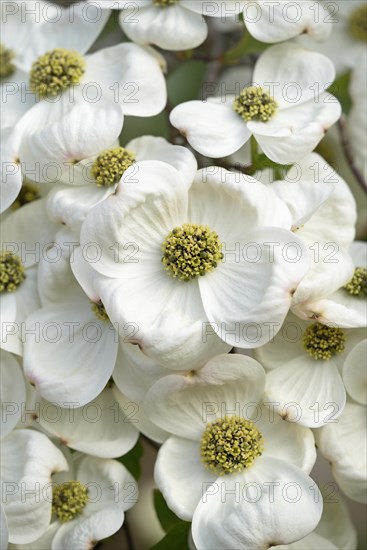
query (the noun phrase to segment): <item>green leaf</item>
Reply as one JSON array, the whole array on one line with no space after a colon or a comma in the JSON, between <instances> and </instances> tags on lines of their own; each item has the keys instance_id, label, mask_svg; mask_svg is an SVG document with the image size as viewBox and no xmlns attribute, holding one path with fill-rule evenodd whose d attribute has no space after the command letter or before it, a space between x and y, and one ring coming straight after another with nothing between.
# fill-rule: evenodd
<instances>
[{"instance_id":1,"label":"green leaf","mask_svg":"<svg viewBox=\"0 0 367 550\"><path fill-rule=\"evenodd\" d=\"M335 96L340 102L342 106L343 113L348 114L350 110L352 104L351 99L349 93L349 86L350 82L351 72L349 71L338 77L334 82L328 89L327 91Z\"/></svg>"},{"instance_id":2,"label":"green leaf","mask_svg":"<svg viewBox=\"0 0 367 550\"><path fill-rule=\"evenodd\" d=\"M162 527L165 532L167 532L178 523L182 521L170 510L163 496L159 490L155 489L153 494L154 498L154 505L157 516Z\"/></svg>"},{"instance_id":3,"label":"green leaf","mask_svg":"<svg viewBox=\"0 0 367 550\"><path fill-rule=\"evenodd\" d=\"M170 103L174 106L186 101L199 99L203 81L207 66L203 61L193 60L181 62L175 70L169 74L167 80L168 98Z\"/></svg>"},{"instance_id":4,"label":"green leaf","mask_svg":"<svg viewBox=\"0 0 367 550\"><path fill-rule=\"evenodd\" d=\"M177 524L166 534L164 538L151 548L150 550L189 550L188 539L191 523L182 521Z\"/></svg>"},{"instance_id":5,"label":"green leaf","mask_svg":"<svg viewBox=\"0 0 367 550\"><path fill-rule=\"evenodd\" d=\"M158 115L153 117L135 117L129 116L125 118L122 133L120 136L120 144L125 145L129 141L135 138L147 135L159 136L167 139L169 136L169 127L166 113L163 112Z\"/></svg>"},{"instance_id":6,"label":"green leaf","mask_svg":"<svg viewBox=\"0 0 367 550\"><path fill-rule=\"evenodd\" d=\"M136 480L140 478L142 471L140 461L144 453L143 447L139 439L133 449L123 456L118 458L117 460L122 463Z\"/></svg>"},{"instance_id":7,"label":"green leaf","mask_svg":"<svg viewBox=\"0 0 367 550\"><path fill-rule=\"evenodd\" d=\"M229 64L236 63L246 55L253 53L259 53L265 50L269 45L261 42L252 37L246 30L238 43L232 48L228 50L224 54L222 59L225 64Z\"/></svg>"}]
</instances>

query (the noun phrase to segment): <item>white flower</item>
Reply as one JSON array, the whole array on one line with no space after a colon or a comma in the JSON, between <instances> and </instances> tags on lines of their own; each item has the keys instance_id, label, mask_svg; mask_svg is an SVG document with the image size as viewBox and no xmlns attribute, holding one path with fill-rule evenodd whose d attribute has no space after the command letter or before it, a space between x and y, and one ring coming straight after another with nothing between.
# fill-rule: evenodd
<instances>
[{"instance_id":1,"label":"white flower","mask_svg":"<svg viewBox=\"0 0 367 550\"><path fill-rule=\"evenodd\" d=\"M325 2L325 7L330 13L324 20L328 22L324 25L332 28L331 37L322 44L317 44L307 36L302 36L297 38L298 42L310 49L319 51L331 59L335 67L338 74L340 74L349 68L358 67L361 54L365 56L366 40L366 2L363 0L342 0L334 4Z\"/></svg>"},{"instance_id":2,"label":"white flower","mask_svg":"<svg viewBox=\"0 0 367 550\"><path fill-rule=\"evenodd\" d=\"M120 16L120 25L125 34L133 41L140 44L152 44L167 50L185 50L197 47L205 41L208 33L208 27L204 15L223 18L240 12L244 2L236 0L227 0L218 4L199 0L139 0L133 4L127 0L120 0L116 2L106 3L107 7L122 9Z\"/></svg>"},{"instance_id":3,"label":"white flower","mask_svg":"<svg viewBox=\"0 0 367 550\"><path fill-rule=\"evenodd\" d=\"M316 322L306 322L289 313L282 328L270 343L256 350L255 355L258 361L267 369L266 391L268 399L275 403L275 410L291 421L306 426L317 428L337 420L342 412L347 398L341 375L343 364L351 360L350 354L358 352L358 358L362 361L361 348L357 345L365 338L364 329L343 329L333 325L329 326Z\"/></svg>"},{"instance_id":4,"label":"white flower","mask_svg":"<svg viewBox=\"0 0 367 550\"><path fill-rule=\"evenodd\" d=\"M311 263L310 270L297 287L292 300L292 310L300 317L306 319L315 319L324 323L333 322L343 327L356 327L365 325L365 315L363 315L363 297L359 300L348 300L348 293L341 289L340 294L345 294L345 300L338 305L333 293L348 283L352 277L354 270L353 260L347 251L352 243L355 234L356 212L356 204L348 185L319 154L312 153L293 166L282 181L277 181L271 184L271 188L288 207L292 215L292 229L307 246L310 254ZM364 263L357 267L364 267Z\"/></svg>"},{"instance_id":5,"label":"white flower","mask_svg":"<svg viewBox=\"0 0 367 550\"><path fill-rule=\"evenodd\" d=\"M358 403L351 402L347 402L344 410L337 422L331 423L315 431L315 437L318 447L323 455L331 464L332 471L335 479L345 494L351 499L366 504L367 482L366 472L367 470L366 458L367 454L366 437L366 423L367 415L366 406Z\"/></svg>"},{"instance_id":6,"label":"white flower","mask_svg":"<svg viewBox=\"0 0 367 550\"><path fill-rule=\"evenodd\" d=\"M78 244L70 232L63 230L56 235L54 245L48 249L47 257L42 258L39 270L39 286L43 305L41 309L34 308L25 321L24 362L25 377L37 388L41 396L63 407L67 403L75 403L74 406L82 407L99 395L109 381L115 365L118 349L118 336L105 311L98 296L94 296L92 301L86 296L73 276L70 267L70 256L72 247ZM49 261L59 255L59 261Z\"/></svg>"},{"instance_id":7,"label":"white flower","mask_svg":"<svg viewBox=\"0 0 367 550\"><path fill-rule=\"evenodd\" d=\"M304 49L294 44L285 43L271 47L262 54L256 64L253 76L253 87L245 88L239 97L227 96L212 99L207 102L191 101L181 104L172 110L170 121L187 138L191 146L200 153L212 158L227 156L235 152L253 135L263 151L273 161L283 164L300 160L314 149L330 126L339 118L341 111L339 102L330 94L325 91L334 79L335 72L331 61L324 56Z\"/></svg>"},{"instance_id":8,"label":"white flower","mask_svg":"<svg viewBox=\"0 0 367 550\"><path fill-rule=\"evenodd\" d=\"M30 92L28 85L28 73L33 62L41 55L56 48L66 48L79 51L82 55L91 47L104 26L109 16L109 10L96 12L96 7L87 9L82 3L65 8L39 0L27 0L27 4L19 0L1 2L1 23L2 61L2 81L0 85L1 101L7 105L2 111L2 127L13 127L25 112L37 102L36 96Z\"/></svg>"},{"instance_id":9,"label":"white flower","mask_svg":"<svg viewBox=\"0 0 367 550\"><path fill-rule=\"evenodd\" d=\"M315 528L321 516L322 504L318 491L307 474L313 466L316 456L311 430L285 422L261 403L265 379L264 371L256 361L248 357L237 355L225 355L214 358L196 373L172 374L156 382L148 393L145 402L145 411L155 423L172 434L159 451L155 469L155 479L169 506L181 519L192 521L192 532L195 545L200 549L223 548L266 548L274 544L289 543L306 535ZM284 497L286 483L298 487L298 498L291 503ZM270 485L275 489L271 497L269 490Z\"/></svg>"},{"instance_id":10,"label":"white flower","mask_svg":"<svg viewBox=\"0 0 367 550\"><path fill-rule=\"evenodd\" d=\"M25 550L37 549L68 550L88 550L94 547L98 541L109 537L120 529L124 521L124 512L129 509L136 503L138 496L137 483L123 465L117 461L86 456L78 457L74 460L69 456L69 474L55 475L52 481L52 493L50 488L47 494L48 500L52 501L53 519L46 533L32 545L26 545Z\"/></svg>"},{"instance_id":11,"label":"white flower","mask_svg":"<svg viewBox=\"0 0 367 550\"><path fill-rule=\"evenodd\" d=\"M29 314L39 307L39 298L37 288L37 264L47 245L51 241L56 230L57 226L51 222L46 215L45 197L23 206L5 217L1 224L1 261L0 265L2 281L0 297L1 321L1 348L22 356L22 323Z\"/></svg>"},{"instance_id":12,"label":"white flower","mask_svg":"<svg viewBox=\"0 0 367 550\"><path fill-rule=\"evenodd\" d=\"M2 502L9 532L9 541L18 544L24 544L35 541L45 532L49 524L51 513L51 502L42 497L51 481L51 474L67 470L67 463L61 451L56 448L45 435L29 429L15 429L1 441L1 470Z\"/></svg>"},{"instance_id":13,"label":"white flower","mask_svg":"<svg viewBox=\"0 0 367 550\"><path fill-rule=\"evenodd\" d=\"M4 437L8 434L15 428L22 416L22 406L25 402L26 396L26 387L22 369L12 354L2 349L0 350L1 362L1 398L0 402L1 408L1 437Z\"/></svg>"},{"instance_id":14,"label":"white flower","mask_svg":"<svg viewBox=\"0 0 367 550\"><path fill-rule=\"evenodd\" d=\"M347 136L350 142L350 147L354 162L364 178L367 182L367 107L366 103L367 85L365 76L367 71L367 57L364 49L363 52L359 55L358 62L352 72L349 91L352 101L352 105L351 110L347 117L346 124L346 130Z\"/></svg>"},{"instance_id":15,"label":"white flower","mask_svg":"<svg viewBox=\"0 0 367 550\"><path fill-rule=\"evenodd\" d=\"M163 366L180 370L201 367L211 356L229 349L224 343L246 347L256 347L269 338L269 322L279 326L288 311L292 293L308 268L307 256L299 240L289 231L290 215L286 207L269 189L252 178L213 167L198 172L194 182L168 164L156 161L143 161L125 172L115 194L96 206L88 216L81 229L81 245L96 242L101 252L97 262L89 262L94 271L92 276L76 260L73 265L74 272L89 296L98 292L112 322L117 322L120 332L126 323L136 323L138 331L128 340L139 344L144 352ZM297 262L288 262L284 249L291 246L297 249ZM272 255L267 247L269 241L278 243ZM135 254L127 259L126 250L135 245ZM190 238L199 243L191 252ZM249 249L255 247L256 262ZM186 251L181 258L180 246Z\"/></svg>"},{"instance_id":16,"label":"white flower","mask_svg":"<svg viewBox=\"0 0 367 550\"><path fill-rule=\"evenodd\" d=\"M277 2L268 2L265 0L247 0L243 10L243 15L247 30L258 40L267 43L281 42L302 34L307 34L310 38L319 42L323 42L329 37L332 26L329 13L320 2L306 2L303 0L297 0L291 3L286 0L281 0Z\"/></svg>"}]
</instances>

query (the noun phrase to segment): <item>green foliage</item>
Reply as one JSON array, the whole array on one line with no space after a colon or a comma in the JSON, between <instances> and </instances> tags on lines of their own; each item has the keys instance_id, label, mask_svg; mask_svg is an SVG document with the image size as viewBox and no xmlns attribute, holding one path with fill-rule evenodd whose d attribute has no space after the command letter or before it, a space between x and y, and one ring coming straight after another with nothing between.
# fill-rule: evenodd
<instances>
[{"instance_id":1,"label":"green foliage","mask_svg":"<svg viewBox=\"0 0 367 550\"><path fill-rule=\"evenodd\" d=\"M169 103L174 106L186 101L199 99L203 81L207 66L203 61L191 60L190 61L182 62L168 75L167 80L168 95Z\"/></svg>"},{"instance_id":2,"label":"green foliage","mask_svg":"<svg viewBox=\"0 0 367 550\"><path fill-rule=\"evenodd\" d=\"M159 490L154 490L154 505L157 516L162 527L166 534L158 543L151 548L151 550L189 550L188 541L189 532L190 532L191 523L184 521L179 518L169 509L163 496Z\"/></svg>"},{"instance_id":3,"label":"green foliage","mask_svg":"<svg viewBox=\"0 0 367 550\"><path fill-rule=\"evenodd\" d=\"M342 106L343 113L348 114L350 110L352 104L351 99L349 93L349 86L350 82L351 72L349 71L338 77L334 82L328 89L327 91L334 95L340 102Z\"/></svg>"},{"instance_id":4,"label":"green foliage","mask_svg":"<svg viewBox=\"0 0 367 550\"><path fill-rule=\"evenodd\" d=\"M126 146L127 142L135 138L148 135L164 137L164 138L168 139L169 135L169 129L167 116L165 112L163 112L158 115L153 117L133 117L129 116L125 118L122 133L120 137L120 142L122 146Z\"/></svg>"},{"instance_id":5,"label":"green foliage","mask_svg":"<svg viewBox=\"0 0 367 550\"><path fill-rule=\"evenodd\" d=\"M136 480L140 478L142 471L140 461L144 453L143 447L139 439L134 448L125 455L117 459L118 461L122 463Z\"/></svg>"}]
</instances>

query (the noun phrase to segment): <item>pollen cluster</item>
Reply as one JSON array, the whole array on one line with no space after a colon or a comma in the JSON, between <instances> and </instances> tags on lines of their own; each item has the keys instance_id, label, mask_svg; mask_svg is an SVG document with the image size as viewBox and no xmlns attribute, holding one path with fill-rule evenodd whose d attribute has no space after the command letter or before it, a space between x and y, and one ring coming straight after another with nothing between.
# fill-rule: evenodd
<instances>
[{"instance_id":1,"label":"pollen cluster","mask_svg":"<svg viewBox=\"0 0 367 550\"><path fill-rule=\"evenodd\" d=\"M78 84L85 71L85 62L82 56L78 52L59 48L46 53L38 58L32 65L30 76L30 89L42 97L54 97L71 86Z\"/></svg>"},{"instance_id":2,"label":"pollen cluster","mask_svg":"<svg viewBox=\"0 0 367 550\"><path fill-rule=\"evenodd\" d=\"M365 4L353 11L349 19L348 25L350 34L358 40L362 41L367 42L367 5Z\"/></svg>"},{"instance_id":3,"label":"pollen cluster","mask_svg":"<svg viewBox=\"0 0 367 550\"><path fill-rule=\"evenodd\" d=\"M213 271L224 257L221 251L222 247L218 235L207 226L196 224L183 224L182 226L174 228L168 235L163 243L162 250L164 254L162 261L165 269L171 277L186 281L188 281L199 276L203 276L207 273Z\"/></svg>"},{"instance_id":4,"label":"pollen cluster","mask_svg":"<svg viewBox=\"0 0 367 550\"><path fill-rule=\"evenodd\" d=\"M352 278L343 288L348 291L348 293L354 296L367 296L367 268L357 267Z\"/></svg>"},{"instance_id":5,"label":"pollen cluster","mask_svg":"<svg viewBox=\"0 0 367 550\"><path fill-rule=\"evenodd\" d=\"M108 187L117 184L120 180L123 174L135 161L135 155L122 147L118 147L109 149L101 153L94 162L91 169L91 174L98 186Z\"/></svg>"},{"instance_id":6,"label":"pollen cluster","mask_svg":"<svg viewBox=\"0 0 367 550\"><path fill-rule=\"evenodd\" d=\"M341 353L345 348L345 336L343 331L336 327L330 327L317 322L310 325L305 331L303 337L303 344L305 349L310 356L317 360L328 360L338 353Z\"/></svg>"},{"instance_id":7,"label":"pollen cluster","mask_svg":"<svg viewBox=\"0 0 367 550\"><path fill-rule=\"evenodd\" d=\"M265 91L259 86L249 86L251 87L244 88L240 95L234 100L234 110L247 122L252 120L266 122L272 118L276 112L278 106L277 102L270 97L269 93Z\"/></svg>"},{"instance_id":8,"label":"pollen cluster","mask_svg":"<svg viewBox=\"0 0 367 550\"><path fill-rule=\"evenodd\" d=\"M19 209L19 208L40 198L40 195L37 188L29 183L23 185L15 201L13 202L12 207L13 210Z\"/></svg>"},{"instance_id":9,"label":"pollen cluster","mask_svg":"<svg viewBox=\"0 0 367 550\"><path fill-rule=\"evenodd\" d=\"M102 302L97 302L99 303L92 303L92 307L91 308L97 318L105 322L109 322L109 318L104 306Z\"/></svg>"},{"instance_id":10,"label":"pollen cluster","mask_svg":"<svg viewBox=\"0 0 367 550\"><path fill-rule=\"evenodd\" d=\"M21 262L20 258L11 252L2 251L0 254L0 292L14 292L26 278L25 269Z\"/></svg>"},{"instance_id":11,"label":"pollen cluster","mask_svg":"<svg viewBox=\"0 0 367 550\"><path fill-rule=\"evenodd\" d=\"M5 78L13 74L15 70L15 67L12 62L14 58L14 52L10 49L6 48L3 44L0 44L0 78Z\"/></svg>"},{"instance_id":12,"label":"pollen cluster","mask_svg":"<svg viewBox=\"0 0 367 550\"><path fill-rule=\"evenodd\" d=\"M218 475L222 475L241 472L242 470L250 467L256 458L262 454L263 450L263 436L252 421L236 416L226 416L208 424L201 438L201 459L206 468Z\"/></svg>"},{"instance_id":13,"label":"pollen cluster","mask_svg":"<svg viewBox=\"0 0 367 550\"><path fill-rule=\"evenodd\" d=\"M57 517L60 522L63 523L70 521L80 514L88 502L88 488L78 481L68 481L56 486L53 490L52 511Z\"/></svg>"},{"instance_id":14,"label":"pollen cluster","mask_svg":"<svg viewBox=\"0 0 367 550\"><path fill-rule=\"evenodd\" d=\"M154 0L153 2L155 6L163 7L167 7L175 4L179 1L177 0Z\"/></svg>"}]
</instances>

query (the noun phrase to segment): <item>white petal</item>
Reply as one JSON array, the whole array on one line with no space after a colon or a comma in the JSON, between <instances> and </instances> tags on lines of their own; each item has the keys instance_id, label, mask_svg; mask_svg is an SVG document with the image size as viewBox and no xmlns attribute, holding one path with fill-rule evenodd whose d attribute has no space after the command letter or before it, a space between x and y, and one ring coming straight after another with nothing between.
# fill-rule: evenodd
<instances>
[{"instance_id":1,"label":"white petal","mask_svg":"<svg viewBox=\"0 0 367 550\"><path fill-rule=\"evenodd\" d=\"M180 2L184 7L189 9L197 13L202 14L206 16L221 17L222 19L221 23L223 24L224 18L228 18L235 14L240 13L245 3L244 0L226 0L221 4L210 3L205 0L181 0Z\"/></svg>"},{"instance_id":2,"label":"white petal","mask_svg":"<svg viewBox=\"0 0 367 550\"><path fill-rule=\"evenodd\" d=\"M187 208L187 186L177 170L165 163L157 161L143 161L132 166L124 173L116 193L97 206L89 215L83 225L80 238L82 246L96 242L104 253L100 259L92 264L94 269L108 277L131 277L133 272L161 271L161 247L164 240L171 230L185 221Z\"/></svg>"},{"instance_id":3,"label":"white petal","mask_svg":"<svg viewBox=\"0 0 367 550\"><path fill-rule=\"evenodd\" d=\"M170 437L162 446L159 451L155 465L154 474L155 482L162 493L169 507L177 516L186 521L191 521L196 507L200 501L208 486L215 482L218 477L206 469L201 461L200 452L200 443L176 437Z\"/></svg>"},{"instance_id":4,"label":"white petal","mask_svg":"<svg viewBox=\"0 0 367 550\"><path fill-rule=\"evenodd\" d=\"M178 170L184 177L189 188L195 176L197 169L197 162L195 157L187 148L179 146L173 145L162 137L148 136L143 136L133 140L126 144L126 149L135 153L137 161L148 160L157 160L168 163Z\"/></svg>"},{"instance_id":5,"label":"white petal","mask_svg":"<svg viewBox=\"0 0 367 550\"><path fill-rule=\"evenodd\" d=\"M149 417L159 426L169 432L184 438L199 440L208 422L213 421L228 414L246 415L247 408L252 409L252 405L258 403L261 398L264 386L264 371L258 363L249 357L231 354L218 356L210 361L199 371L185 375L169 375L158 380L148 392L144 402L144 409Z\"/></svg>"},{"instance_id":6,"label":"white petal","mask_svg":"<svg viewBox=\"0 0 367 550\"><path fill-rule=\"evenodd\" d=\"M192 147L201 154L213 158L219 158L232 154L243 146L248 140L251 134L242 118L235 112L230 102L213 102L189 101L178 106L173 109L170 115L170 120L172 125L179 130L181 134L185 136Z\"/></svg>"},{"instance_id":7,"label":"white petal","mask_svg":"<svg viewBox=\"0 0 367 550\"><path fill-rule=\"evenodd\" d=\"M60 439L63 443L71 448L87 454L104 458L114 458L124 455L134 447L139 435L135 424L120 411L116 404L112 390L106 389L90 403L81 408L74 408L73 403L64 409L44 401L41 405L40 425L47 431Z\"/></svg>"},{"instance_id":8,"label":"white petal","mask_svg":"<svg viewBox=\"0 0 367 550\"><path fill-rule=\"evenodd\" d=\"M240 242L240 250L238 255L231 253L232 243L227 243L229 250L225 255L224 261L212 272L199 279L200 291L205 311L209 321L222 339L233 346L248 348L257 347L269 341L280 328L290 306L292 294L308 269L309 263L307 252L298 238L291 232L278 228L258 228L244 236Z\"/></svg>"},{"instance_id":9,"label":"white petal","mask_svg":"<svg viewBox=\"0 0 367 550\"><path fill-rule=\"evenodd\" d=\"M7 522L3 506L4 505L0 504L0 523L1 527L0 540L0 550L7 550L8 546L8 540L9 536Z\"/></svg>"},{"instance_id":10,"label":"white petal","mask_svg":"<svg viewBox=\"0 0 367 550\"><path fill-rule=\"evenodd\" d=\"M2 113L1 128L12 131L25 113L35 105L37 101L36 95L30 92L28 85L29 85L29 76L27 72L17 69L12 75L0 83L0 95L2 104L6 104L6 108L2 109ZM27 25L19 25L19 27L24 27ZM0 6L4 4L2 1ZM18 30L16 34L18 35Z\"/></svg>"},{"instance_id":11,"label":"white petal","mask_svg":"<svg viewBox=\"0 0 367 550\"><path fill-rule=\"evenodd\" d=\"M0 176L1 180L0 193L0 212L5 211L14 201L18 195L22 185L22 174L20 162L16 162L18 158L18 151L20 139L20 135L17 130L8 128L7 130L1 130L1 157Z\"/></svg>"},{"instance_id":12,"label":"white petal","mask_svg":"<svg viewBox=\"0 0 367 550\"><path fill-rule=\"evenodd\" d=\"M163 8L149 4L139 11L138 16L133 19L133 15L136 11L134 8L120 13L120 24L125 34L134 42L145 45L152 44L164 49L171 50L185 50L196 47L203 43L207 36L208 30L204 18L180 5L174 5Z\"/></svg>"},{"instance_id":13,"label":"white petal","mask_svg":"<svg viewBox=\"0 0 367 550\"><path fill-rule=\"evenodd\" d=\"M33 167L37 167L36 177L30 178L36 181L56 181L62 179L68 183L73 183L72 174L72 164L81 160L97 154L104 149L111 148L121 132L123 121L123 115L119 104L110 102L103 98L96 105L83 100L73 103L59 100L56 112L49 107L45 107L45 102L38 103L22 120L21 125L23 136L19 151L20 159L25 165L31 176L33 172Z\"/></svg>"},{"instance_id":14,"label":"white petal","mask_svg":"<svg viewBox=\"0 0 367 550\"><path fill-rule=\"evenodd\" d=\"M19 335L19 328L16 323L16 299L13 293L0 295L0 315L2 320L0 324L1 342L1 348L18 355L22 355L22 347Z\"/></svg>"},{"instance_id":15,"label":"white petal","mask_svg":"<svg viewBox=\"0 0 367 550\"><path fill-rule=\"evenodd\" d=\"M350 352L345 359L342 374L344 383L347 391L352 398L359 403L367 405L367 369L365 359L367 355L367 340L365 339L356 345Z\"/></svg>"},{"instance_id":16,"label":"white petal","mask_svg":"<svg viewBox=\"0 0 367 550\"><path fill-rule=\"evenodd\" d=\"M108 507L103 510L100 510L91 516L87 517L82 516L62 525L57 532L52 542L52 550L74 550L78 547L78 550L89 550L95 546L96 542L109 537L118 531L122 526L124 519L124 514L118 507Z\"/></svg>"},{"instance_id":17,"label":"white petal","mask_svg":"<svg viewBox=\"0 0 367 550\"><path fill-rule=\"evenodd\" d=\"M325 492L322 491L324 498L324 504L322 517L318 525L315 530L314 534L318 534L327 539L335 545L335 547L341 550L357 550L357 534L356 529L353 524L350 515L346 502L339 496L338 499L332 499L326 498Z\"/></svg>"},{"instance_id":18,"label":"white petal","mask_svg":"<svg viewBox=\"0 0 367 550\"><path fill-rule=\"evenodd\" d=\"M218 478L215 485L211 486L203 497L195 512L192 525L192 534L195 545L202 550L217 548L231 548L251 550L255 548L267 548L271 546L290 543L304 537L315 528L320 519L322 511L322 499L317 487L306 474L294 466L273 458L260 458L246 473Z\"/></svg>"},{"instance_id":19,"label":"white petal","mask_svg":"<svg viewBox=\"0 0 367 550\"><path fill-rule=\"evenodd\" d=\"M162 72L161 61L150 49L138 45L125 42L112 47L106 48L87 56L87 70L84 76L85 81L96 82L102 86L103 97L120 104L125 115L140 116L153 116L160 113L165 108L167 96L165 79Z\"/></svg>"},{"instance_id":20,"label":"white petal","mask_svg":"<svg viewBox=\"0 0 367 550\"><path fill-rule=\"evenodd\" d=\"M281 110L274 118L267 123L249 121L248 128L254 135L264 153L273 161L282 164L298 161L311 152L324 136L327 130L339 119L341 112L341 107L338 101L331 94L324 93L316 101L312 99L299 105L291 106L287 109ZM289 133L286 136L285 131Z\"/></svg>"},{"instance_id":21,"label":"white petal","mask_svg":"<svg viewBox=\"0 0 367 550\"><path fill-rule=\"evenodd\" d=\"M20 366L14 357L8 352L1 350L1 424L1 438L5 437L17 425L22 413L21 407L24 405L26 394L24 377Z\"/></svg>"},{"instance_id":22,"label":"white petal","mask_svg":"<svg viewBox=\"0 0 367 550\"><path fill-rule=\"evenodd\" d=\"M333 360L324 361L305 356L290 361L268 373L266 379L266 393L269 401L273 403L276 411L285 419L309 427L317 428L339 417L343 410L346 398L345 389L337 367Z\"/></svg>"},{"instance_id":23,"label":"white petal","mask_svg":"<svg viewBox=\"0 0 367 550\"><path fill-rule=\"evenodd\" d=\"M86 456L79 462L76 478L86 485L90 484L90 499L83 512L86 516L93 514L97 511L112 505L124 512L128 510L137 502L138 496L138 489L136 481L123 464L116 460L109 460Z\"/></svg>"},{"instance_id":24,"label":"white petal","mask_svg":"<svg viewBox=\"0 0 367 550\"><path fill-rule=\"evenodd\" d=\"M307 50L293 43L285 43L270 47L261 55L255 67L253 78L255 84L262 86L274 82L274 98L282 109L291 107L296 104L313 101L330 86L335 77L335 71L333 63L325 56L316 52ZM295 93L295 82L298 93ZM318 86L315 92L315 82ZM293 101L296 97L298 101Z\"/></svg>"},{"instance_id":25,"label":"white petal","mask_svg":"<svg viewBox=\"0 0 367 550\"><path fill-rule=\"evenodd\" d=\"M333 323L340 327L353 328L363 327L366 325L367 313L367 305L364 301L348 296L346 291L343 289L330 295L330 299L318 300L314 302L308 301L297 305L291 309L296 315L303 319L317 319L320 323L328 324Z\"/></svg>"},{"instance_id":26,"label":"white petal","mask_svg":"<svg viewBox=\"0 0 367 550\"><path fill-rule=\"evenodd\" d=\"M351 499L362 503L366 503L366 490L367 486L366 473L366 458L367 454L366 443L366 410L365 406L353 403L347 403L343 414L339 417L337 422L328 424L319 430L315 430L315 437L317 445L323 455L331 464L334 477L344 493Z\"/></svg>"},{"instance_id":27,"label":"white petal","mask_svg":"<svg viewBox=\"0 0 367 550\"><path fill-rule=\"evenodd\" d=\"M67 463L63 455L49 440L46 436L33 430L14 430L2 441L1 460L2 469L1 478L6 493L3 500L4 509L8 524L10 543L21 544L37 540L46 530L51 518L51 501L48 495L47 488L51 481L51 473L68 469Z\"/></svg>"},{"instance_id":28,"label":"white petal","mask_svg":"<svg viewBox=\"0 0 367 550\"><path fill-rule=\"evenodd\" d=\"M35 385L43 397L60 405L70 401L82 406L91 401L102 391L111 376L116 360L118 345L112 325L98 319L91 310L91 306L87 301L46 307L37 311L26 320L26 329L35 330L36 334L28 334L25 342L24 357L24 369L26 378Z\"/></svg>"},{"instance_id":29,"label":"white petal","mask_svg":"<svg viewBox=\"0 0 367 550\"><path fill-rule=\"evenodd\" d=\"M274 547L271 547L271 550L338 550L338 548L330 541L314 532L312 532L305 537L293 543L285 545L278 545Z\"/></svg>"},{"instance_id":30,"label":"white petal","mask_svg":"<svg viewBox=\"0 0 367 550\"><path fill-rule=\"evenodd\" d=\"M331 30L331 25L324 22L327 17L330 17L327 10L320 4L317 18L310 4L301 1L293 2L289 5L284 2L278 2L273 4L269 4L263 0L257 0L255 3L251 1L247 2L243 13L246 26L251 35L262 42L271 43L287 40L301 34L306 33L315 40L326 40L330 34Z\"/></svg>"}]
</instances>

